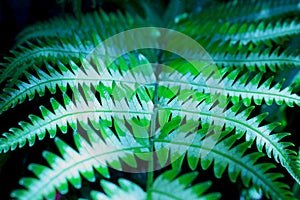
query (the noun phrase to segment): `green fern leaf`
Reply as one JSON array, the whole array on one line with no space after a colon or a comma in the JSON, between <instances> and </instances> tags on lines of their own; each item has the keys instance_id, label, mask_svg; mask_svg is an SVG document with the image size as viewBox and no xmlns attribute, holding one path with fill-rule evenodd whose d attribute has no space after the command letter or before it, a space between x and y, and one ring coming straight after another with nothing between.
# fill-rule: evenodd
<instances>
[{"instance_id":1,"label":"green fern leaf","mask_svg":"<svg viewBox=\"0 0 300 200\"><path fill-rule=\"evenodd\" d=\"M107 125L100 122L101 129L99 133L94 132L90 127L87 132L88 141L77 133L74 134L74 140L78 151L76 151L61 140L55 137L55 142L62 156L62 158L50 152L46 151L43 153L43 157L47 160L51 168L37 164L30 164L29 169L39 178L24 178L20 180L20 184L27 188L13 191L11 195L13 198L24 199L54 199L56 190L63 194L68 193L68 181L76 188L81 188L81 175L86 179L93 182L95 179L94 169L96 169L99 173L105 177L109 177L108 166L121 170L122 169L120 159L133 167L137 166L135 162L127 163L130 156L134 162L134 152L144 152L148 151L148 147L140 144L135 141L130 134L120 139L117 138Z\"/></svg>"},{"instance_id":2,"label":"green fern leaf","mask_svg":"<svg viewBox=\"0 0 300 200\"><path fill-rule=\"evenodd\" d=\"M248 22L257 21L270 18L272 19L276 19L283 16L289 16L289 15L293 16L294 13L300 13L300 6L298 0L281 1L283 0L275 1L272 0L258 1L257 0L250 3L250 1L232 1L220 4L216 6L214 5L210 7L205 8L205 10L197 15L197 18L208 19L213 19L232 22L240 22L238 21L244 22L244 21ZM223 14L226 13L226 15Z\"/></svg>"},{"instance_id":3,"label":"green fern leaf","mask_svg":"<svg viewBox=\"0 0 300 200\"><path fill-rule=\"evenodd\" d=\"M80 38L84 39L87 35L86 33L94 32L100 35L103 40L113 35L126 30L137 27L143 24L144 20L136 15L133 16L127 12L123 15L120 11L113 14L108 14L102 10L98 10L81 16L80 21L71 16L67 16L54 18L46 22L41 22L34 25L28 27L21 32L17 37L17 42L16 47L20 46L28 41L45 38L48 40L52 38L57 38L61 39L71 37L76 31ZM111 26L107 26L108 23Z\"/></svg>"},{"instance_id":4,"label":"green fern leaf","mask_svg":"<svg viewBox=\"0 0 300 200\"><path fill-rule=\"evenodd\" d=\"M56 93L57 86L62 92L66 92L68 84L72 88L77 87L84 84L92 86L97 89L100 83L111 88L114 83L120 85L120 84L125 85L134 89L136 84L143 85L150 85L155 83L154 73L152 73L152 68L149 62L142 55L138 55L138 60L133 55L129 55L130 63L128 64L124 57L116 60L123 65L119 67L114 64L114 63L106 68L103 64L100 59L96 57L92 58L92 62L96 64L93 66L87 59L81 59L81 66L77 66L72 60L68 62L72 70L71 72L62 62L58 62L58 66L59 70L54 69L50 64L46 64L46 70L36 69L37 76L25 72L28 82L17 81L13 88L5 88L0 96L0 114L18 104L21 104L27 97L31 101L35 96L37 92L40 97L45 94L47 88L52 94ZM122 70L122 75L118 70ZM142 68L137 66L142 65Z\"/></svg>"},{"instance_id":5,"label":"green fern leaf","mask_svg":"<svg viewBox=\"0 0 300 200\"><path fill-rule=\"evenodd\" d=\"M215 126L224 127L230 131L235 129L237 134L246 135L246 140L251 142L256 141L256 145L259 151L262 152L264 146L266 150L266 154L270 157L273 155L274 159L287 169L296 181L300 183L300 177L299 173L295 173L292 156L296 153L288 148L292 146L292 143L285 142L281 142L282 139L291 134L283 133L271 134L272 130L278 126L277 122L259 127L259 123L267 116L264 114L248 119L250 114L254 107L250 107L238 113L240 103L230 108L225 109L226 106L220 104L215 106L215 100L203 101L203 95L199 97L195 97L199 100L181 100L180 96L177 98L173 98L171 102L168 98L161 97L160 100L161 109L168 111L174 115L172 116L185 116L187 120L193 120L197 121L200 119L202 124L214 124ZM169 90L164 88L161 90Z\"/></svg>"},{"instance_id":6,"label":"green fern leaf","mask_svg":"<svg viewBox=\"0 0 300 200\"><path fill-rule=\"evenodd\" d=\"M292 51L289 49L285 49L279 46L275 49L272 47L268 47L263 44L258 44L256 47L252 44L247 44L243 45L239 44L232 44L229 42L220 42L222 41L213 42L209 39L204 40L200 38L198 41L205 49L209 53L210 58L207 57L207 55L198 55L199 59L204 62L205 61L209 62L213 61L219 68L235 68L242 69L246 68L251 71L257 71L266 72L269 68L272 72L276 72L288 68L300 68L300 61L299 54L297 50ZM164 59L171 63L173 61L178 59L173 56L168 56Z\"/></svg>"},{"instance_id":7,"label":"green fern leaf","mask_svg":"<svg viewBox=\"0 0 300 200\"><path fill-rule=\"evenodd\" d=\"M292 88L288 87L283 90L281 88L282 83L278 83L271 88L273 77L270 78L260 84L262 78L264 73L258 73L252 79L251 73L244 72L238 69L230 71L226 68L219 70L220 75L208 77L206 74L211 74L206 71L210 71L211 65L207 65L204 63L205 67L199 72L192 74L189 72L184 75L180 70L183 69L191 68L189 63L174 60L166 65L171 66L176 70L171 71L169 68L167 72L162 71L160 74L159 81L160 85L169 88L179 88L177 89L172 89L173 93L177 93L179 90L190 90L197 91L201 93L212 94L221 94L231 98L231 101L235 104L241 101L248 107L253 100L256 105L261 105L263 100L264 100L267 105L271 105L274 101L279 105L285 104L291 107L295 104L300 106L300 96L291 93ZM241 73L244 73L241 77L237 78Z\"/></svg>"},{"instance_id":8,"label":"green fern leaf","mask_svg":"<svg viewBox=\"0 0 300 200\"><path fill-rule=\"evenodd\" d=\"M266 72L267 68L274 72L284 69L288 67L294 67L299 68L300 60L297 51L292 51L285 49L279 47L274 50L272 47L266 47L263 45L259 45L255 47L251 44L243 45L241 46L240 44L232 45L228 42L223 44L219 44L219 42L208 44L206 48L210 55L214 61L218 66L227 67L243 68L245 67L251 71L257 71L257 69L263 72Z\"/></svg>"},{"instance_id":9,"label":"green fern leaf","mask_svg":"<svg viewBox=\"0 0 300 200\"><path fill-rule=\"evenodd\" d=\"M112 116L122 118L123 116L127 116L127 118L136 117L150 119L153 105L150 98L145 97L137 99L138 97L133 94L133 98L125 100L124 98L114 103L110 97L107 91L102 88L103 98L100 104L91 90L84 86L85 98L75 89L73 97L77 101L74 103L67 95L63 95L64 102L63 106L53 98L51 100L52 107L54 111L53 113L46 108L42 106L40 108L42 114L42 118L34 115L29 116L31 123L25 122L20 122L19 124L22 128L11 128L9 132L3 134L4 137L0 139L0 151L6 152L10 149L13 150L18 147L16 146L23 147L28 140L30 147L35 143L36 135L40 141L45 137L47 131L50 135L50 139L56 135L57 127L64 133L66 133L68 125L72 127L73 131L77 129L77 121L84 127L88 124L88 120L93 124L94 128L99 129L98 122L100 118L103 120L110 120Z\"/></svg>"},{"instance_id":10,"label":"green fern leaf","mask_svg":"<svg viewBox=\"0 0 300 200\"><path fill-rule=\"evenodd\" d=\"M220 194L216 193L204 194L211 186L211 182L207 182L199 183L190 187L190 185L197 176L197 172L188 173L176 178L179 174L179 170L174 170L174 169L165 172L156 178L151 188L146 192L151 193L151 199L172 200L183 200L187 198L187 197L192 200L211 200L220 198ZM119 179L119 183L120 187L114 184L104 180L101 180L101 185L103 189L107 195L96 191L92 191L91 194L92 199L101 199L106 200L126 198L134 200L146 200L146 193L137 185L127 180L123 179Z\"/></svg>"},{"instance_id":11,"label":"green fern leaf","mask_svg":"<svg viewBox=\"0 0 300 200\"><path fill-rule=\"evenodd\" d=\"M46 44L32 45L28 48L26 47L22 47L22 51L13 53L17 57L6 58L10 63L5 64L1 72L0 77L0 83L1 83L10 77L10 82L16 81L26 70L31 69L36 69L40 67L46 60L50 62L55 63L59 60L63 62L67 62L70 60L78 60L80 57L88 55L95 45L86 45L82 44L76 45L69 43L65 43L61 44Z\"/></svg>"},{"instance_id":12,"label":"green fern leaf","mask_svg":"<svg viewBox=\"0 0 300 200\"><path fill-rule=\"evenodd\" d=\"M278 44L279 44L281 40L292 36L300 33L300 24L298 19L289 20L291 19L268 21L262 21L250 23L232 23L228 22L224 23L219 21L212 20L208 21L204 24L200 23L197 20L193 21L189 21L179 27L177 27L179 31L191 36L201 39L209 38L211 42L220 41L230 41L231 44L246 44L251 42L255 44L263 43L272 46L272 40Z\"/></svg>"},{"instance_id":13,"label":"green fern leaf","mask_svg":"<svg viewBox=\"0 0 300 200\"><path fill-rule=\"evenodd\" d=\"M255 186L263 189L266 195L272 197L272 199L292 199L292 193L287 190L288 186L278 181L278 178L282 177L282 174L275 174L267 171L270 169L276 167L272 164L262 163L257 163L257 160L263 156L263 154L258 152L249 154L244 154L250 143L248 142L237 145L233 145L239 136L235 135L225 138L227 139L219 140L224 136L219 136L219 134L215 134L208 136L208 130L206 129L191 133L182 129L177 129L166 137L157 136L154 142L156 151L160 151L164 148L164 156L168 157L169 153L171 158L173 167L181 167L180 163L184 156L185 151L188 162L191 169L195 169L198 164L199 158L202 167L204 170L208 169L211 164L214 163L214 173L217 178L221 178L226 168L228 168L228 174L231 181L236 182L238 176L240 176L245 186L249 187L250 181ZM218 142L213 146L211 146L211 142L215 142ZM178 154L177 158L174 154Z\"/></svg>"},{"instance_id":14,"label":"green fern leaf","mask_svg":"<svg viewBox=\"0 0 300 200\"><path fill-rule=\"evenodd\" d=\"M198 173L194 172L182 175L175 179L179 172L178 170L171 170L165 172L157 178L154 182L152 187L150 191L152 199L181 199L183 200L187 198L192 199L220 199L220 193L212 193L205 195L202 194L211 186L211 182L202 183L194 185L190 188L186 188L193 182L193 180L197 177Z\"/></svg>"},{"instance_id":15,"label":"green fern leaf","mask_svg":"<svg viewBox=\"0 0 300 200\"><path fill-rule=\"evenodd\" d=\"M94 200L99 200L97 199L105 200L120 199L124 198L134 200L142 200L146 199L146 194L141 187L130 181L125 179L119 179L118 182L120 186L120 187L110 182L103 180L101 180L101 186L105 192L106 194L96 191L92 191L91 194L91 199Z\"/></svg>"}]
</instances>

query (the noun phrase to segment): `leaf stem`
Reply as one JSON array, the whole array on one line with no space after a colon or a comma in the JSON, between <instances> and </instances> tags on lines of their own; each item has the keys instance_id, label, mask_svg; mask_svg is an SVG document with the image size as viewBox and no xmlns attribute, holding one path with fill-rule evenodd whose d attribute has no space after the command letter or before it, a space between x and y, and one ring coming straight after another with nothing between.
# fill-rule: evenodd
<instances>
[{"instance_id":1,"label":"leaf stem","mask_svg":"<svg viewBox=\"0 0 300 200\"><path fill-rule=\"evenodd\" d=\"M153 137L155 133L156 127L156 121L158 109L157 107L158 97L157 92L158 86L159 85L155 84L154 97L153 101L154 103L154 107L151 119L150 133L149 136L149 145L150 143L149 151L151 156L148 163L148 168L147 187L147 200L151 200L152 198L151 194L151 190L154 178L154 157L153 159L154 153L153 155L154 150Z\"/></svg>"},{"instance_id":2,"label":"leaf stem","mask_svg":"<svg viewBox=\"0 0 300 200\"><path fill-rule=\"evenodd\" d=\"M148 171L147 175L148 173L147 180L147 200L151 200L152 199L151 190L154 178L154 173L153 169L154 165L153 160L153 155L152 155L148 164Z\"/></svg>"}]
</instances>

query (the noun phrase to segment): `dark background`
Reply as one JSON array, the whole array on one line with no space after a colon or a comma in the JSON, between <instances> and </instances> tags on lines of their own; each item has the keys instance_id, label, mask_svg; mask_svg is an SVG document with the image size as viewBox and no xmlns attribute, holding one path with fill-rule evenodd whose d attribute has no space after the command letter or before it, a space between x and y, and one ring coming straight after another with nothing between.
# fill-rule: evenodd
<instances>
[{"instance_id":1,"label":"dark background","mask_svg":"<svg viewBox=\"0 0 300 200\"><path fill-rule=\"evenodd\" d=\"M39 21L44 21L53 17L65 14L73 14L72 4L68 1L65 3L59 3L59 0L0 0L0 60L11 49L14 44L16 35L27 26L35 23ZM82 1L82 11L87 12L101 7L104 11L108 12L112 12L118 10L122 10L117 1L97 1L97 4L91 7L91 0ZM61 2L65 1L60 0Z\"/></svg>"},{"instance_id":2,"label":"dark background","mask_svg":"<svg viewBox=\"0 0 300 200\"><path fill-rule=\"evenodd\" d=\"M59 10L59 6L56 4L55 0L13 0L2 0L0 3L0 51L1 57L7 53L14 43L15 36L26 26L40 20L44 20L58 14Z\"/></svg>"}]
</instances>

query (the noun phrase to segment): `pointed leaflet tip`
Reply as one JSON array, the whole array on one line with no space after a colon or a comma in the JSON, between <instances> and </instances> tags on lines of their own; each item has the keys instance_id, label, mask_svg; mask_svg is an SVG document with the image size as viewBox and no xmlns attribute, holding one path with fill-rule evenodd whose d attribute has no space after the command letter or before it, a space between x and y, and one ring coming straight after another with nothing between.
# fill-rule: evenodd
<instances>
[{"instance_id":1,"label":"pointed leaflet tip","mask_svg":"<svg viewBox=\"0 0 300 200\"><path fill-rule=\"evenodd\" d=\"M49 111L46 107L42 106L39 107L39 108L42 114L42 116L44 119L53 114L53 113Z\"/></svg>"},{"instance_id":2,"label":"pointed leaflet tip","mask_svg":"<svg viewBox=\"0 0 300 200\"><path fill-rule=\"evenodd\" d=\"M180 184L184 185L186 187L190 184L195 180L199 173L198 171L193 171L195 172L191 172L186 174L181 175L177 180L179 180Z\"/></svg>"},{"instance_id":3,"label":"pointed leaflet tip","mask_svg":"<svg viewBox=\"0 0 300 200\"><path fill-rule=\"evenodd\" d=\"M176 177L177 177L181 170L177 169L171 169L173 170L169 170L165 172L158 177L160 177L164 179L166 179L170 181L174 180L175 178Z\"/></svg>"},{"instance_id":4,"label":"pointed leaflet tip","mask_svg":"<svg viewBox=\"0 0 300 200\"><path fill-rule=\"evenodd\" d=\"M50 99L50 101L54 112L55 114L57 110L61 107L62 107L59 103L58 101L53 98Z\"/></svg>"}]
</instances>

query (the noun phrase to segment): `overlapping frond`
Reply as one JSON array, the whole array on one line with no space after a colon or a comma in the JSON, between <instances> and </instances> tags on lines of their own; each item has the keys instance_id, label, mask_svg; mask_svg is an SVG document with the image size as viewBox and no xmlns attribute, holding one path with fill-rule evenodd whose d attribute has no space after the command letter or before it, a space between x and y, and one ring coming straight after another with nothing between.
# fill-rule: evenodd
<instances>
[{"instance_id":1,"label":"overlapping frond","mask_svg":"<svg viewBox=\"0 0 300 200\"><path fill-rule=\"evenodd\" d=\"M80 133L74 133L74 139L76 146L76 150L73 149L64 142L58 138L55 138L56 145L62 157L59 156L47 151L43 152L43 156L47 161L51 168L38 164L33 164L29 165L29 168L38 178L22 178L19 183L27 189L21 189L13 191L11 195L14 198L27 200L28 199L55 199L56 190L63 194L68 193L68 183L70 183L76 188L80 188L82 180L81 176L91 182L95 181L95 176L94 169L97 171L103 176L109 178L109 174L108 167L110 166L120 170L122 169L121 160L134 168L136 165L136 161L134 157L134 152L148 152L148 146L137 143L130 134L123 138L120 136L116 137L109 127L103 123L101 123L101 128L99 132L94 132L93 128L88 128L87 133L88 142Z\"/></svg>"},{"instance_id":2,"label":"overlapping frond","mask_svg":"<svg viewBox=\"0 0 300 200\"><path fill-rule=\"evenodd\" d=\"M229 68L228 70L232 68L245 69L245 68L250 71L258 71L265 72L269 70L273 72L277 72L281 70L300 67L300 62L299 51L297 50L286 49L286 48L279 46L277 48L269 47L264 44L252 45L254 44L232 44L228 41L226 42L218 41L214 42L208 39L204 40L200 38L198 42L205 47L205 49L210 56L209 60L206 55L199 55L198 59L204 62L212 61L220 68ZM176 60L176 56L169 56L165 59L169 61Z\"/></svg>"},{"instance_id":3,"label":"overlapping frond","mask_svg":"<svg viewBox=\"0 0 300 200\"><path fill-rule=\"evenodd\" d=\"M61 104L52 97L51 102L53 113L43 106L40 107L42 118L34 115L29 115L30 122L19 122L20 128L12 128L2 136L0 146L0 151L6 152L10 149L13 150L18 147L16 146L23 147L28 140L30 147L35 143L36 136L40 141L44 138L47 131L52 139L55 135L58 127L63 133L67 133L68 124L73 130L77 130L77 122L83 126L83 127L87 125L89 121L93 124L94 128L99 129L98 120L109 120L113 117L123 118L124 116L127 118L138 117L141 119L150 119L153 105L150 98L145 96L139 98L137 93L133 93L131 98L122 98L117 101L113 101L109 94L105 89L101 88L100 92L103 96L101 97L101 102L98 101L94 93L88 88L84 86L84 94L80 94L80 92L75 89L72 99L64 93L63 97L64 103Z\"/></svg>"},{"instance_id":4,"label":"overlapping frond","mask_svg":"<svg viewBox=\"0 0 300 200\"><path fill-rule=\"evenodd\" d=\"M285 104L292 107L295 104L300 106L300 97L295 94L291 94L292 89L291 87L281 88L282 83L278 83L273 86L273 77L266 79L268 80L262 81L263 72L254 74L250 72L243 72L242 70L238 69L231 71L227 67L214 72L213 68L205 62L198 62L197 65L203 65L201 71L195 73L189 72L184 74L180 73L180 69L185 69L191 67L189 63L178 61L173 61L167 64L178 70L169 71L162 71L159 78L160 85L169 88L177 88L173 91L175 94L184 90L190 90L213 95L214 94L220 94L230 98L233 103L235 104L241 101L247 106L249 106L253 100L256 105L261 105L263 101L268 105L271 105L274 101L279 105ZM214 73L220 73L216 76L207 76Z\"/></svg>"},{"instance_id":5,"label":"overlapping frond","mask_svg":"<svg viewBox=\"0 0 300 200\"><path fill-rule=\"evenodd\" d=\"M125 179L119 179L118 182L120 186L118 186L113 183L103 180L101 180L101 187L105 192L105 194L101 192L93 190L90 195L92 200L100 200L98 199L105 200L123 199L140 200L146 200L146 194L144 190L138 185L133 182L130 181Z\"/></svg>"},{"instance_id":6,"label":"overlapping frond","mask_svg":"<svg viewBox=\"0 0 300 200\"><path fill-rule=\"evenodd\" d=\"M299 55L297 51L291 51L288 49L281 48L280 46L275 49L272 47L266 47L265 45L261 44L254 47L252 44L243 45L239 48L239 44L233 45L228 42L221 44L219 42L215 42L210 44L205 47L214 61L218 66L227 67L243 68L245 67L251 71L256 71L258 70L264 72L269 69L274 72L288 68L299 68L300 64L300 60Z\"/></svg>"},{"instance_id":7,"label":"overlapping frond","mask_svg":"<svg viewBox=\"0 0 300 200\"><path fill-rule=\"evenodd\" d=\"M212 41L229 41L233 44L237 43L242 44L252 43L257 44L264 43L272 47L272 41L278 44L284 39L300 33L300 23L299 19L283 19L270 21L261 21L249 23L243 22L244 23L238 22L234 23L228 22L224 22L215 20L211 20L204 22L196 19L195 21L188 21L176 28L184 33L199 39L203 39L207 38Z\"/></svg>"},{"instance_id":8,"label":"overlapping frond","mask_svg":"<svg viewBox=\"0 0 300 200\"><path fill-rule=\"evenodd\" d=\"M126 30L141 26L142 22L142 19L138 17L133 18L129 13L124 15L119 12L116 14L107 14L100 10L100 11L87 14L83 16L82 23L71 17L59 18L52 19L50 22L43 22L27 28L18 36L18 44L12 52L11 50L12 56L5 59L9 62L3 64L4 68L1 70L0 83L12 76L14 81L18 79L21 74L28 68L39 67L45 60L54 63L58 60L63 61L73 60L77 59L81 56L86 56L102 41L113 35ZM110 24L109 28L107 28L106 24Z\"/></svg>"},{"instance_id":9,"label":"overlapping frond","mask_svg":"<svg viewBox=\"0 0 300 200\"><path fill-rule=\"evenodd\" d=\"M141 25L143 21L138 15L133 16L128 13L123 14L120 12L113 13L108 14L101 10L99 10L94 12L85 14L79 20L71 16L67 16L54 18L46 22L41 22L28 27L19 34L17 38L17 42L16 46L28 41L39 39L47 38L47 40L53 38L66 38L72 36L74 32L80 33L78 37L84 38L85 33L95 32L99 34L103 40L113 35L118 33ZM110 26L105 25L110 23Z\"/></svg>"},{"instance_id":10,"label":"overlapping frond","mask_svg":"<svg viewBox=\"0 0 300 200\"><path fill-rule=\"evenodd\" d=\"M172 169L174 170L169 170L158 176L155 180L152 187L147 190L147 193L143 191L141 187L132 182L125 179L119 179L119 186L105 180L101 180L101 185L106 194L100 192L94 191L91 192L91 196L93 200L99 199L108 200L126 198L134 200L146 200L146 194L150 193L152 199L179 200L183 200L187 197L192 200L202 200L211 199L209 200L219 199L221 195L218 193L214 193L204 194L210 187L212 183L209 181L201 183L194 184L190 186L198 174L197 172L187 173L177 177L180 171Z\"/></svg>"},{"instance_id":11,"label":"overlapping frond","mask_svg":"<svg viewBox=\"0 0 300 200\"><path fill-rule=\"evenodd\" d=\"M33 44L27 43L29 47L22 46L20 51L18 50L12 52L15 57L9 57L5 59L8 60L8 63L3 64L5 68L1 69L0 79L0 83L4 82L5 80L9 78L11 83L17 80L21 77L20 76L30 69L36 69L40 68L46 62L50 62L55 64L59 61L64 62L68 62L69 60L73 60L78 61L80 57L83 57L87 55L92 51L96 44L90 43L83 44L81 40L77 38L79 43L71 43L67 41L61 42L62 43L57 42L54 44L49 43L45 44Z\"/></svg>"},{"instance_id":12,"label":"overlapping frond","mask_svg":"<svg viewBox=\"0 0 300 200\"><path fill-rule=\"evenodd\" d=\"M187 100L181 100L180 97L171 99L171 101L167 98L161 97L160 100L161 109L169 111L174 116L185 116L187 120L201 120L201 124L213 124L220 127L225 127L229 130L235 130L237 134L246 134L246 140L251 142L256 141L257 149L262 153L264 146L267 155L271 157L273 156L276 161L282 164L299 183L300 181L300 174L295 171L292 158L295 152L289 149L293 145L289 142L281 142L282 139L291 134L287 133L272 133L272 130L276 128L279 124L273 123L262 126L259 126L260 122L267 116L262 114L252 118L249 117L254 107L250 107L244 110L239 112L240 104L228 108L221 103L216 106L216 100L202 100L206 98L202 96L198 97L194 101L191 97ZM167 90L165 87L161 90Z\"/></svg>"},{"instance_id":13,"label":"overlapping frond","mask_svg":"<svg viewBox=\"0 0 300 200\"><path fill-rule=\"evenodd\" d=\"M259 21L259 20L271 18L273 19L278 18L284 16L291 16L295 15L300 12L299 1L295 0L290 0L286 1L280 0L267 0L263 1L257 0L253 1L249 0L244 0L240 1L230 1L225 3L221 3L217 6L213 5L214 6L206 7L196 18L209 19L213 19L225 21L236 22L240 21L245 22ZM226 15L223 14L226 13Z\"/></svg>"},{"instance_id":14,"label":"overlapping frond","mask_svg":"<svg viewBox=\"0 0 300 200\"><path fill-rule=\"evenodd\" d=\"M113 83L119 85L126 85L133 88L138 87L134 84L143 85L150 85L156 82L154 75L151 71L152 67L145 57L138 55L136 59L133 55L129 55L128 59L121 57L117 59L118 65L114 62L111 66L106 66L103 59L100 57L95 55L90 59L82 58L79 66L71 60L68 61L68 66L70 66L71 70L64 64L58 61L57 70L50 64L46 62L46 69L43 70L38 68L34 71L38 74L36 76L29 73L25 72L28 82L20 81L14 82L14 87L9 88L5 88L0 96L0 113L1 113L18 104L22 103L28 97L29 101L35 97L36 93L41 97L45 94L47 88L52 94L56 93L56 89L59 88L62 92L66 92L68 86L78 88L79 85L84 85L92 86L97 89L100 84L112 88ZM122 74L118 71L122 69Z\"/></svg>"},{"instance_id":15,"label":"overlapping frond","mask_svg":"<svg viewBox=\"0 0 300 200\"><path fill-rule=\"evenodd\" d=\"M278 178L283 177L283 174L268 172L271 169L276 167L272 164L268 163L257 163L258 159L264 155L258 152L249 154L244 153L249 146L248 142L237 145L234 144L237 139L237 135L234 135L220 141L219 140L219 134L216 134L208 136L207 129L203 129L196 132L191 133L188 131L181 131L184 129L177 129L166 137L162 137L158 136L155 140L155 145L156 151L160 151L160 155L159 159L163 165L166 157L170 156L171 162L176 163L175 167L180 167L180 166L185 155L186 155L188 163L191 169L195 169L199 162L203 169L208 169L213 163L214 172L216 177L221 178L225 170L228 169L228 174L232 182L235 182L239 176L245 185L249 186L250 182L255 186L263 189L266 195L274 199L292 199L292 193L288 190L288 186L286 184L279 182ZM175 156L176 154L181 156Z\"/></svg>"}]
</instances>

